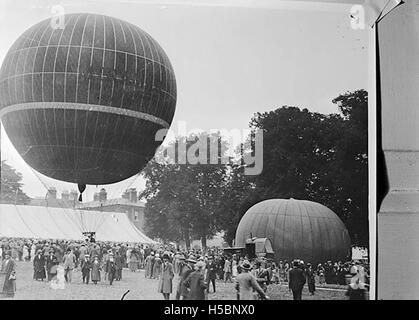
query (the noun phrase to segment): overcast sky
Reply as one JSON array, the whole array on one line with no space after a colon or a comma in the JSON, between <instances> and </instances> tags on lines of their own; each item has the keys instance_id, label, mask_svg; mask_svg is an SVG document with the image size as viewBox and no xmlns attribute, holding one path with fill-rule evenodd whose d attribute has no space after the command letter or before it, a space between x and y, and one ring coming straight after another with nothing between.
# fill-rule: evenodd
<instances>
[{"instance_id":1,"label":"overcast sky","mask_svg":"<svg viewBox=\"0 0 419 320\"><path fill-rule=\"evenodd\" d=\"M352 30L350 23L350 5L325 4L321 5L269 1L265 0L257 7L254 1L218 1L206 6L204 1L196 1L193 6L186 1L66 1L47 1L0 0L0 62L2 62L9 48L19 35L34 24L51 16L51 6L62 3L66 13L83 12L105 14L131 22L147 32L160 43L171 61L176 75L178 100L172 128L177 135L179 120L185 124L188 131L194 129L246 129L253 113L273 110L284 105L292 105L327 114L337 112L336 106L331 103L332 99L345 92L363 88L367 90L367 30ZM16 152L2 128L1 137L1 157L23 174L24 190L29 196L45 196L47 186L55 186L58 191L76 189L75 185L59 182L34 173ZM112 186L106 186L109 197L118 197L122 191L130 185L142 189L144 185L143 179L135 177ZM87 187L85 199L90 198L100 187ZM239 6L246 3L247 7Z\"/></svg>"}]
</instances>

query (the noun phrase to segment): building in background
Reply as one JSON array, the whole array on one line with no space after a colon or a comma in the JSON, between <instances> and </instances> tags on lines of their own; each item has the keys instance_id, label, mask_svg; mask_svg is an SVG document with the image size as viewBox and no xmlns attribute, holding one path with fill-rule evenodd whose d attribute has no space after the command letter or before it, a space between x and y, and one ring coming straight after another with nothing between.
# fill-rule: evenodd
<instances>
[{"instance_id":1,"label":"building in background","mask_svg":"<svg viewBox=\"0 0 419 320\"><path fill-rule=\"evenodd\" d=\"M128 189L123 193L121 198L107 199L107 191L103 188L98 192L94 194L93 201L82 203L78 202L78 192L74 190L70 191L63 191L61 194L61 198L57 197L57 189L53 187L47 191L46 197L42 198L39 197L31 199L29 205L36 206L63 208L74 208L86 210L93 210L97 211L125 213L129 219L140 231L144 231L144 213L145 203L138 200L138 191L134 188Z\"/></svg>"},{"instance_id":2,"label":"building in background","mask_svg":"<svg viewBox=\"0 0 419 320\"><path fill-rule=\"evenodd\" d=\"M144 231L144 213L145 203L138 200L138 194L135 188L128 189L123 193L121 198L107 199L107 195L106 191L103 187L99 192L94 195L94 200L89 202L84 203L80 203L77 208L85 210L91 210L107 212L122 212L126 214L131 222L141 231Z\"/></svg>"},{"instance_id":3,"label":"building in background","mask_svg":"<svg viewBox=\"0 0 419 320\"><path fill-rule=\"evenodd\" d=\"M47 190L45 197L35 197L30 200L29 205L34 206L52 207L61 208L73 208L77 205L78 199L78 192L74 190L70 192L66 191L63 191L60 198L57 197L57 192L56 188L52 187Z\"/></svg>"}]
</instances>

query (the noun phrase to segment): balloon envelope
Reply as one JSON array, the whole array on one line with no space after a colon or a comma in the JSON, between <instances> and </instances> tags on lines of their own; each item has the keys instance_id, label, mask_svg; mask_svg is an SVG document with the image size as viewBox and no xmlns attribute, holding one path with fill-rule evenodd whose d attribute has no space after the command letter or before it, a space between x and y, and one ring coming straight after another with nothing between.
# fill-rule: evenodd
<instances>
[{"instance_id":1,"label":"balloon envelope","mask_svg":"<svg viewBox=\"0 0 419 320\"><path fill-rule=\"evenodd\" d=\"M350 255L351 244L348 231L343 223L335 213L323 205L312 201L289 199L272 199L260 202L251 207L241 219L236 232L235 245L244 247L246 239L251 237L268 238L272 244L276 260L287 260L300 259L305 262L316 263L322 263L328 260L337 261L345 261Z\"/></svg>"},{"instance_id":2,"label":"balloon envelope","mask_svg":"<svg viewBox=\"0 0 419 320\"><path fill-rule=\"evenodd\" d=\"M5 130L16 149L30 166L43 174L52 178L69 182L85 184L108 184L123 180L139 172L153 156L161 141L155 141L156 131L169 127L174 115L176 100L176 84L174 72L167 56L158 43L148 34L136 26L118 19L101 15L83 13L63 15L63 28L49 19L40 22L23 33L15 42L7 53L0 70L0 113Z\"/></svg>"}]
</instances>

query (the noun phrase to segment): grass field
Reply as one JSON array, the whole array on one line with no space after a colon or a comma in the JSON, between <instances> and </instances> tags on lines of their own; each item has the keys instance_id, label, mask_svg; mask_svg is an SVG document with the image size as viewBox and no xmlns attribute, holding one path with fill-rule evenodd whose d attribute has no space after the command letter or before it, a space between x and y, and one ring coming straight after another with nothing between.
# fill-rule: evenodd
<instances>
[{"instance_id":1,"label":"grass field","mask_svg":"<svg viewBox=\"0 0 419 320\"><path fill-rule=\"evenodd\" d=\"M81 272L77 269L73 274L73 280L71 284L67 284L65 290L53 290L47 281L40 282L32 279L33 273L32 263L28 262L18 262L17 271L16 294L14 299L21 300L120 300L124 293L131 291L125 296L125 300L161 300L163 297L157 291L158 280L146 279L143 271L133 273L126 269L123 270L122 280L114 282L111 287L108 282L103 281L95 285L91 283L88 285L82 283ZM342 300L346 299L344 288L334 289L318 288L314 296L310 296L306 286L303 292L303 300ZM208 300L234 300L236 296L233 283L225 283L221 281L217 281L217 292L208 294ZM273 284L269 286L267 293L270 298L274 300L288 300L292 299L292 295L287 288L286 284L282 285ZM176 278L174 282L174 287L178 286ZM176 295L172 294L169 299L174 299Z\"/></svg>"}]
</instances>

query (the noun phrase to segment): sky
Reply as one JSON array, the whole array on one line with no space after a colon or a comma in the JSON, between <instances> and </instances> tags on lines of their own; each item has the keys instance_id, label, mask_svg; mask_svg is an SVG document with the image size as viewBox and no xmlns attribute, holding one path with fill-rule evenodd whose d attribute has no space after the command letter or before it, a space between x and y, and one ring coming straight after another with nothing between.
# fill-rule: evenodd
<instances>
[{"instance_id":1,"label":"sky","mask_svg":"<svg viewBox=\"0 0 419 320\"><path fill-rule=\"evenodd\" d=\"M135 24L150 34L165 50L174 68L177 84L177 106L171 129L175 135L182 134L181 128L185 128L187 133L194 130L231 129L245 130L254 113L269 111L285 105L291 105L326 114L338 112L337 106L330 101L340 94L359 89L367 89L368 73L367 30L352 30L350 20L350 5L336 4L309 4L304 2L231 0L227 1L133 1L87 0L83 1L21 0L0 0L0 64L17 37L35 23L52 16L52 7L60 4L66 13L85 12L109 15ZM30 196L44 197L48 187L54 186L59 191L78 189L75 185L54 180L37 173L27 165L13 147L2 127L1 136L1 157L23 175L23 190ZM142 177L133 177L117 184L105 186L108 192L108 198L118 197L128 187L144 188L145 182ZM84 198L90 200L102 186L88 186Z\"/></svg>"}]
</instances>

